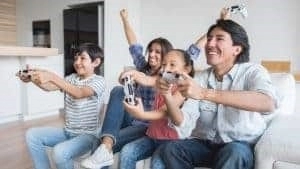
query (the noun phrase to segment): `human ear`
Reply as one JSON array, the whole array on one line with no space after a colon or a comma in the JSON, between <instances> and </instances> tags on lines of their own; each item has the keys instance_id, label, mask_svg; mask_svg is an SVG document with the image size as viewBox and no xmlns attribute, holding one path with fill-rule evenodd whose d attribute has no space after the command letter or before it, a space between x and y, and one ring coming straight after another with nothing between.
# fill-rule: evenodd
<instances>
[{"instance_id":1,"label":"human ear","mask_svg":"<svg viewBox=\"0 0 300 169\"><path fill-rule=\"evenodd\" d=\"M242 51L242 47L240 46L236 46L234 52L235 57L236 56L240 54Z\"/></svg>"},{"instance_id":2,"label":"human ear","mask_svg":"<svg viewBox=\"0 0 300 169\"><path fill-rule=\"evenodd\" d=\"M96 58L93 62L94 66L96 67L101 64L101 62L100 58Z\"/></svg>"},{"instance_id":3,"label":"human ear","mask_svg":"<svg viewBox=\"0 0 300 169\"><path fill-rule=\"evenodd\" d=\"M185 66L185 69L184 69L187 74L189 74L192 70L192 66L188 65L190 66Z\"/></svg>"}]
</instances>

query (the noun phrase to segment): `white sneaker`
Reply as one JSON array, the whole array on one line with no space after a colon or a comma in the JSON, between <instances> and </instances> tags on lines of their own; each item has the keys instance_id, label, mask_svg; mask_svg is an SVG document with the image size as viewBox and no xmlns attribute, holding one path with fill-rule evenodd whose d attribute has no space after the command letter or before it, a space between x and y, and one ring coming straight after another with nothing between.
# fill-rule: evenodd
<instances>
[{"instance_id":1,"label":"white sneaker","mask_svg":"<svg viewBox=\"0 0 300 169\"><path fill-rule=\"evenodd\" d=\"M86 168L93 169L97 169L101 168L105 166L109 166L113 164L114 160L113 159L113 153L107 149L106 145L105 144L101 144L93 154L89 157L83 160L82 159L81 165Z\"/></svg>"}]
</instances>

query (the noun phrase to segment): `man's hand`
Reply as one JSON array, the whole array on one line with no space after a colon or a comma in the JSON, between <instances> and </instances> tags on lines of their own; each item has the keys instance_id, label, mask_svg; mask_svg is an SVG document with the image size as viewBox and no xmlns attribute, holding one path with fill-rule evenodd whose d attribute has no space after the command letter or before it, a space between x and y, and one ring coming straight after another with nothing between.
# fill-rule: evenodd
<instances>
[{"instance_id":1,"label":"man's hand","mask_svg":"<svg viewBox=\"0 0 300 169\"><path fill-rule=\"evenodd\" d=\"M184 73L181 74L181 75L183 78L183 80L178 81L177 85L178 87L178 89L184 97L192 98L195 99L200 100L204 99L205 94L206 90L206 89L199 86L188 74Z\"/></svg>"}]
</instances>

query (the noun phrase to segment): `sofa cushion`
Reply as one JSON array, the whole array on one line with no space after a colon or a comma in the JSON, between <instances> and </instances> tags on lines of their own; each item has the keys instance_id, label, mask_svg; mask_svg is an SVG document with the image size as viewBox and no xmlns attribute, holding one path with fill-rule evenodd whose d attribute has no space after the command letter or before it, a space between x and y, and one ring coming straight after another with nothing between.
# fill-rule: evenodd
<instances>
[{"instance_id":1,"label":"sofa cushion","mask_svg":"<svg viewBox=\"0 0 300 169\"><path fill-rule=\"evenodd\" d=\"M295 80L291 73L272 73L270 74L272 82L278 92L279 96L281 100L279 104L279 108L276 112L281 114L285 114L286 115L291 114L294 112L295 104L296 91L295 86Z\"/></svg>"}]
</instances>

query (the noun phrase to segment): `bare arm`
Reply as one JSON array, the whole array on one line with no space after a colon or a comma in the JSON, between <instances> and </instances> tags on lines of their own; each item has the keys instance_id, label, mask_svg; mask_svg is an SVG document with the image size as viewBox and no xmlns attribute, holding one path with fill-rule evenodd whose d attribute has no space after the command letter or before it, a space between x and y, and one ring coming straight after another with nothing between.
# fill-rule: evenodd
<instances>
[{"instance_id":1,"label":"bare arm","mask_svg":"<svg viewBox=\"0 0 300 169\"><path fill-rule=\"evenodd\" d=\"M131 105L124 101L123 103L124 105L125 110L133 116L138 119L143 120L157 120L163 118L165 115L166 114L164 110L165 108L160 109L158 110L148 111L144 111L144 110L141 99L139 97L137 100L137 105Z\"/></svg>"},{"instance_id":2,"label":"bare arm","mask_svg":"<svg viewBox=\"0 0 300 169\"><path fill-rule=\"evenodd\" d=\"M200 49L204 49L204 47L206 43L207 39L206 34L202 34L196 41L194 44ZM220 12L220 18L218 19L223 19L225 20L230 19L230 11L226 8L222 8Z\"/></svg>"},{"instance_id":3,"label":"bare arm","mask_svg":"<svg viewBox=\"0 0 300 169\"><path fill-rule=\"evenodd\" d=\"M125 34L129 45L132 45L137 43L137 40L136 35L133 30L128 20L128 13L126 9L122 9L120 12L120 14L122 21L124 29Z\"/></svg>"},{"instance_id":4,"label":"bare arm","mask_svg":"<svg viewBox=\"0 0 300 169\"><path fill-rule=\"evenodd\" d=\"M76 86L68 82L64 79L60 77L56 74L52 72L45 70L37 70L32 73L32 79L34 83L38 85L42 85L50 82L50 83L54 84L57 88L67 93L73 97L77 99L84 98L90 96L92 96L94 93L93 89L91 87L85 86Z\"/></svg>"},{"instance_id":5,"label":"bare arm","mask_svg":"<svg viewBox=\"0 0 300 169\"><path fill-rule=\"evenodd\" d=\"M140 85L144 86L155 87L156 81L156 80L158 76L150 76L146 75L142 72L135 70L128 70L130 71L125 71L121 73L119 77L119 82L122 84L123 83L122 80L124 78L127 76L130 76L132 79L133 80Z\"/></svg>"},{"instance_id":6,"label":"bare arm","mask_svg":"<svg viewBox=\"0 0 300 169\"><path fill-rule=\"evenodd\" d=\"M275 104L271 97L265 94L253 91L227 91L217 90L205 89L203 93L203 99L206 100L214 102L220 104L226 105L240 109L247 110L247 111L264 112L272 112L275 108Z\"/></svg>"},{"instance_id":7,"label":"bare arm","mask_svg":"<svg viewBox=\"0 0 300 169\"><path fill-rule=\"evenodd\" d=\"M32 77L33 70L29 70L28 68L28 73L23 73L19 72L15 75L18 76L20 80L26 83L31 82L40 88L45 91L52 91L59 90L59 88L55 85L50 82L43 83L39 83L35 82L33 78L32 79L33 75Z\"/></svg>"},{"instance_id":8,"label":"bare arm","mask_svg":"<svg viewBox=\"0 0 300 169\"><path fill-rule=\"evenodd\" d=\"M184 116L182 111L181 111L180 107L183 103L185 99L179 92L177 92L173 95L164 95L165 99L165 104L166 104L168 116L175 125L179 126L182 122L184 120Z\"/></svg>"},{"instance_id":9,"label":"bare arm","mask_svg":"<svg viewBox=\"0 0 300 169\"><path fill-rule=\"evenodd\" d=\"M200 87L192 78L187 75L184 75L185 80L180 81L179 84L179 89L182 93L184 96L200 100L206 100L214 102L218 104L221 104L244 110L264 113L265 112L272 112L275 108L275 103L273 99L269 96L265 94L254 91L238 91L220 90L208 89Z\"/></svg>"}]
</instances>

